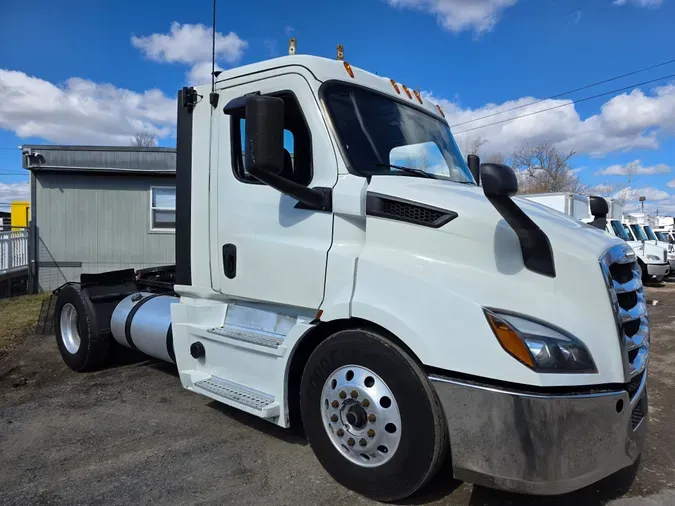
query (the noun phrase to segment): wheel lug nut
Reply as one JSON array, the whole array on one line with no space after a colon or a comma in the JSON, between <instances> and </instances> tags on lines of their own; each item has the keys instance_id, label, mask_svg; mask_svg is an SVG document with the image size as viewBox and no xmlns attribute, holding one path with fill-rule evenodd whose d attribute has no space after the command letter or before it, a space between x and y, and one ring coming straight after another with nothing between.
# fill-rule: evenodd
<instances>
[{"instance_id":1,"label":"wheel lug nut","mask_svg":"<svg viewBox=\"0 0 675 506\"><path fill-rule=\"evenodd\" d=\"M360 446L364 447L368 444L367 443L366 439L362 438L359 442Z\"/></svg>"},{"instance_id":2,"label":"wheel lug nut","mask_svg":"<svg viewBox=\"0 0 675 506\"><path fill-rule=\"evenodd\" d=\"M369 429L367 433L367 434L369 438L374 438L376 434L376 431L373 429Z\"/></svg>"},{"instance_id":3,"label":"wheel lug nut","mask_svg":"<svg viewBox=\"0 0 675 506\"><path fill-rule=\"evenodd\" d=\"M361 404L362 404L362 406L367 408L368 406L369 408L370 403L368 399L364 399Z\"/></svg>"},{"instance_id":4,"label":"wheel lug nut","mask_svg":"<svg viewBox=\"0 0 675 506\"><path fill-rule=\"evenodd\" d=\"M349 438L347 442L348 445L350 446L354 446L355 442L356 441L352 438Z\"/></svg>"},{"instance_id":5,"label":"wheel lug nut","mask_svg":"<svg viewBox=\"0 0 675 506\"><path fill-rule=\"evenodd\" d=\"M343 437L344 435L344 430L342 429L338 429L336 432L337 436L339 437Z\"/></svg>"},{"instance_id":6,"label":"wheel lug nut","mask_svg":"<svg viewBox=\"0 0 675 506\"><path fill-rule=\"evenodd\" d=\"M375 423L377 419L376 415L374 414L370 414L368 417L368 421L371 423Z\"/></svg>"},{"instance_id":7,"label":"wheel lug nut","mask_svg":"<svg viewBox=\"0 0 675 506\"><path fill-rule=\"evenodd\" d=\"M358 391L356 390L352 390L351 394L350 394L352 398L356 399L358 396Z\"/></svg>"},{"instance_id":8,"label":"wheel lug nut","mask_svg":"<svg viewBox=\"0 0 675 506\"><path fill-rule=\"evenodd\" d=\"M338 408L339 406L339 401L335 400L331 402L333 403L331 404L333 408Z\"/></svg>"},{"instance_id":9,"label":"wheel lug nut","mask_svg":"<svg viewBox=\"0 0 675 506\"><path fill-rule=\"evenodd\" d=\"M345 399L346 397L346 393L344 391L340 391L339 393L339 397L342 399Z\"/></svg>"},{"instance_id":10,"label":"wheel lug nut","mask_svg":"<svg viewBox=\"0 0 675 506\"><path fill-rule=\"evenodd\" d=\"M334 413L331 417L331 421L334 423L336 423L338 420L338 416L335 414Z\"/></svg>"}]
</instances>

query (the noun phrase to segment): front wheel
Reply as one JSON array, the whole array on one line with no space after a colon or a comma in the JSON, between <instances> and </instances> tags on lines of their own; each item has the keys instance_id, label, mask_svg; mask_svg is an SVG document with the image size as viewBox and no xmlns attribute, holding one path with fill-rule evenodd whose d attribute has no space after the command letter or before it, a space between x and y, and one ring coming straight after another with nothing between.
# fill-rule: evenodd
<instances>
[{"instance_id":1,"label":"front wheel","mask_svg":"<svg viewBox=\"0 0 675 506\"><path fill-rule=\"evenodd\" d=\"M377 333L369 330L345 330L335 334L319 345L310 357L306 365L301 384L300 405L303 423L312 449L323 467L342 485L372 499L380 501L395 501L408 497L424 486L436 474L447 454L448 447L446 422L442 410L432 386L418 364L402 349Z\"/></svg>"}]
</instances>

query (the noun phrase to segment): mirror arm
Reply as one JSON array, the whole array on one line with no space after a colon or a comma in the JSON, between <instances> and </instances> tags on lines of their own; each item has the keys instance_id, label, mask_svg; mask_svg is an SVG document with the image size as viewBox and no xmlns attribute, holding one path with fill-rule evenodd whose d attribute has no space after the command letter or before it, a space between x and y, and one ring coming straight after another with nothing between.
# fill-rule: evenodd
<instances>
[{"instance_id":1,"label":"mirror arm","mask_svg":"<svg viewBox=\"0 0 675 506\"><path fill-rule=\"evenodd\" d=\"M530 270L546 276L556 277L555 265L551 245L548 237L524 211L507 195L485 195L490 202L514 231L519 239L524 265Z\"/></svg>"},{"instance_id":2,"label":"mirror arm","mask_svg":"<svg viewBox=\"0 0 675 506\"><path fill-rule=\"evenodd\" d=\"M306 206L305 208L323 211L331 211L331 204L330 193L325 191L313 189L299 184L278 175L268 172L251 168L249 173L264 183L284 194L297 200Z\"/></svg>"}]
</instances>

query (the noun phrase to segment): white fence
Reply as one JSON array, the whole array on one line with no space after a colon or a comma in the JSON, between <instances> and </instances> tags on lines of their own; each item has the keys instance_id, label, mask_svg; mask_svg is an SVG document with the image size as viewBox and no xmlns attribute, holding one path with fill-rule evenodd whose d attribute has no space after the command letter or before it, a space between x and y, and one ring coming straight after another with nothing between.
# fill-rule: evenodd
<instances>
[{"instance_id":1,"label":"white fence","mask_svg":"<svg viewBox=\"0 0 675 506\"><path fill-rule=\"evenodd\" d=\"M0 275L11 272L21 270L27 268L29 262L28 257L28 239L29 235L28 230L19 230L21 231L0 232Z\"/></svg>"}]
</instances>

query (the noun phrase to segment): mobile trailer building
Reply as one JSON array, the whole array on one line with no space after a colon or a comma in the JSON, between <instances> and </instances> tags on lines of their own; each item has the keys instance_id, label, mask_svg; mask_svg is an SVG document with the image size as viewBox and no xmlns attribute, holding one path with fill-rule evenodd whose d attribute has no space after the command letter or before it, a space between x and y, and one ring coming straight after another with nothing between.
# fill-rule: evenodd
<instances>
[{"instance_id":1,"label":"mobile trailer building","mask_svg":"<svg viewBox=\"0 0 675 506\"><path fill-rule=\"evenodd\" d=\"M31 228L35 255L30 265L40 291L51 291L66 282L79 281L81 272L99 272L130 267L140 268L174 263L175 237L175 149L155 147L24 145L22 149L23 167L31 172Z\"/></svg>"}]
</instances>

